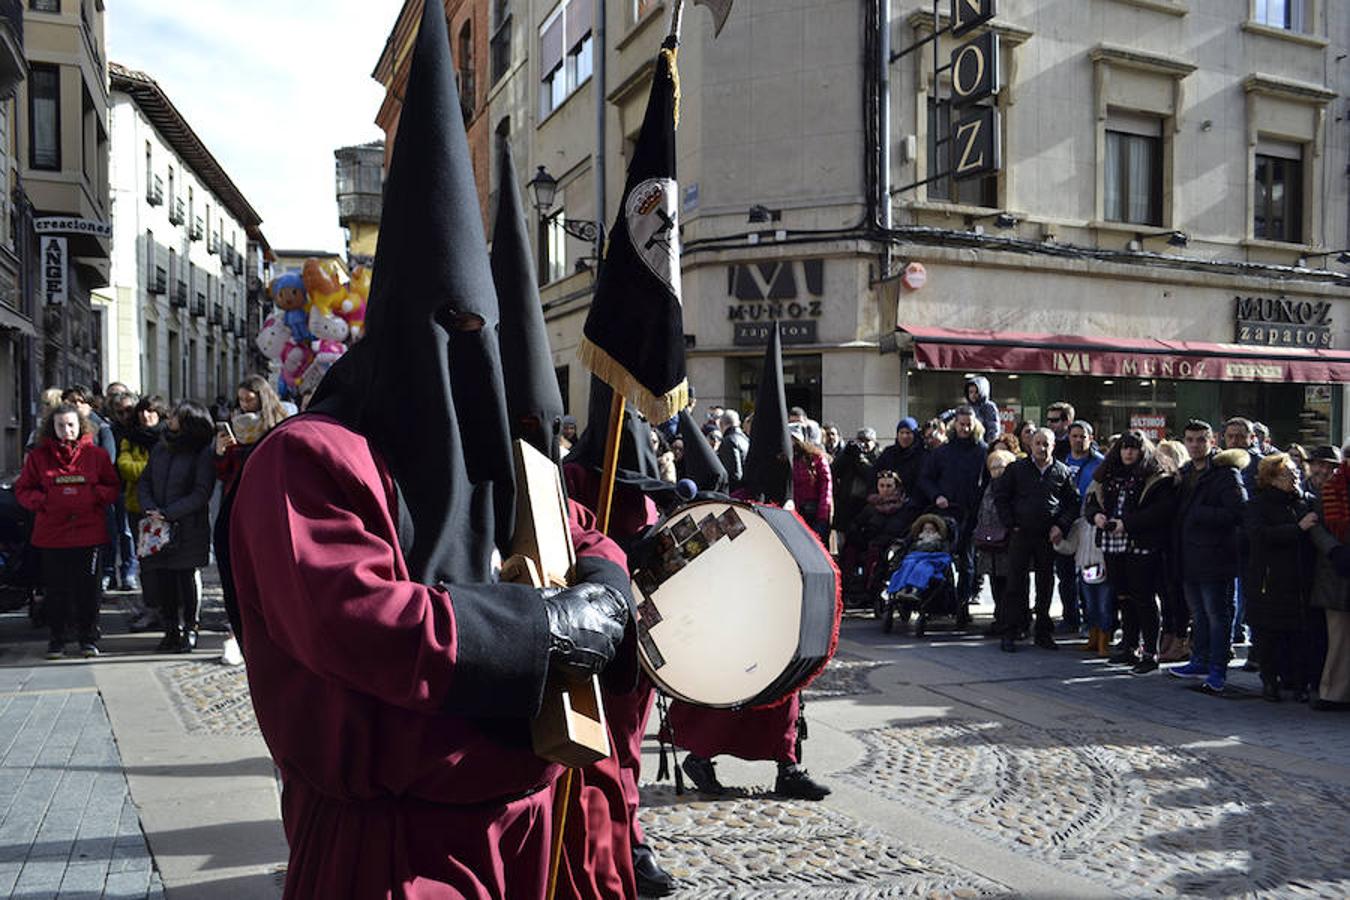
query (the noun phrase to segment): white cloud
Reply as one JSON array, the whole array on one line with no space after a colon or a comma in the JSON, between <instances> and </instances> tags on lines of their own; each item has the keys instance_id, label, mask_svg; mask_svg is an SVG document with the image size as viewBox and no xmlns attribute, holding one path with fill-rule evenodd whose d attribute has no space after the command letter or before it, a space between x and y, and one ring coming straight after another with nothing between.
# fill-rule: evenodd
<instances>
[{"instance_id":1,"label":"white cloud","mask_svg":"<svg viewBox=\"0 0 1350 900\"><path fill-rule=\"evenodd\" d=\"M193 0L177 4L156 0L121 0L108 5L106 25L110 59L154 77L264 220L262 228L273 247L342 250L342 236L337 224L333 151L338 147L383 137L373 120L384 97L384 88L370 77L402 5L400 0L306 0Z\"/></svg>"}]
</instances>

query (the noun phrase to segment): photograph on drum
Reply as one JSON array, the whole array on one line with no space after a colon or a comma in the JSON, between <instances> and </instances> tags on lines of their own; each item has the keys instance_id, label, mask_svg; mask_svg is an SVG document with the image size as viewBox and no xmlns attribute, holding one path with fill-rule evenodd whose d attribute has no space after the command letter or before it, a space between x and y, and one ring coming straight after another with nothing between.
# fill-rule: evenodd
<instances>
[{"instance_id":1,"label":"photograph on drum","mask_svg":"<svg viewBox=\"0 0 1350 900\"><path fill-rule=\"evenodd\" d=\"M709 544L714 543L725 535L720 525L716 516L710 513L699 521L699 530L705 541Z\"/></svg>"},{"instance_id":2,"label":"photograph on drum","mask_svg":"<svg viewBox=\"0 0 1350 900\"><path fill-rule=\"evenodd\" d=\"M733 541L747 529L734 507L730 507L718 517L718 522L723 533Z\"/></svg>"},{"instance_id":3,"label":"photograph on drum","mask_svg":"<svg viewBox=\"0 0 1350 900\"><path fill-rule=\"evenodd\" d=\"M669 530L677 542L682 543L691 537L697 532L698 528L690 514L672 524Z\"/></svg>"}]
</instances>

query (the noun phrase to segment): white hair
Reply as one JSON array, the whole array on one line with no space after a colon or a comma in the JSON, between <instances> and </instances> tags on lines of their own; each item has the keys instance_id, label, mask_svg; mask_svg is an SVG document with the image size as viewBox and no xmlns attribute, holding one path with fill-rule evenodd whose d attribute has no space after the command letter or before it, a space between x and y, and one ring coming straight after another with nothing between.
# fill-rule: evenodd
<instances>
[{"instance_id":1,"label":"white hair","mask_svg":"<svg viewBox=\"0 0 1350 900\"><path fill-rule=\"evenodd\" d=\"M732 409L725 409L719 419L719 426L724 429L731 427L739 427L741 423L740 416L738 412Z\"/></svg>"},{"instance_id":2,"label":"white hair","mask_svg":"<svg viewBox=\"0 0 1350 900\"><path fill-rule=\"evenodd\" d=\"M1038 427L1035 431L1032 436L1033 441L1038 436L1043 434L1047 436L1048 442L1053 450L1056 440L1056 436L1054 431L1047 427Z\"/></svg>"}]
</instances>

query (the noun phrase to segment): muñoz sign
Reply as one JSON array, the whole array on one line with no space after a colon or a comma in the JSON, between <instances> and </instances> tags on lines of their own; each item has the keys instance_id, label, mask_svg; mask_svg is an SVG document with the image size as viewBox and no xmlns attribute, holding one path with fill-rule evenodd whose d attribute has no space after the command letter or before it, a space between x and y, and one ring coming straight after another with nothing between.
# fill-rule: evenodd
<instances>
[{"instance_id":1,"label":"mu\u00f1oz sign","mask_svg":"<svg viewBox=\"0 0 1350 900\"><path fill-rule=\"evenodd\" d=\"M1332 345L1331 301L1296 300L1285 297L1269 298L1236 296L1235 301L1236 317L1236 343L1311 349L1330 349Z\"/></svg>"}]
</instances>

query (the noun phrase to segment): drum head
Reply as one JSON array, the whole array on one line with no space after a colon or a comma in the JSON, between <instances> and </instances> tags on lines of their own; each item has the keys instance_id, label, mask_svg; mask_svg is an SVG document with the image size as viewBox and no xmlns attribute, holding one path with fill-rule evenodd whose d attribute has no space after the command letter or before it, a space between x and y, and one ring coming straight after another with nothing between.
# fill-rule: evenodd
<instances>
[{"instance_id":1,"label":"drum head","mask_svg":"<svg viewBox=\"0 0 1350 900\"><path fill-rule=\"evenodd\" d=\"M634 574L633 590L638 612L639 652L644 668L663 691L698 705L727 708L765 702L763 695L798 662L803 612L804 577L799 563L781 537L753 505L703 500L681 508L659 527L654 549Z\"/></svg>"}]
</instances>

